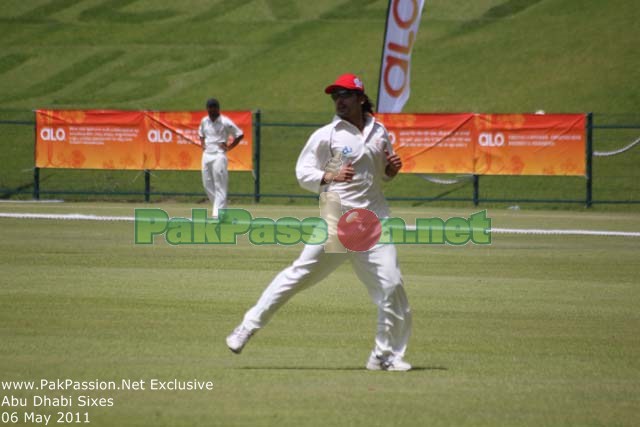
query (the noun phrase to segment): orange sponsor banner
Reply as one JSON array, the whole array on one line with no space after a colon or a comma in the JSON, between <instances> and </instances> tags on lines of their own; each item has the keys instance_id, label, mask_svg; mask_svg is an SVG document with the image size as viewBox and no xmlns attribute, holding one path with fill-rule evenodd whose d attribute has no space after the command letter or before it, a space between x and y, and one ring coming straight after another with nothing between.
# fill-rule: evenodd
<instances>
[{"instance_id":1,"label":"orange sponsor banner","mask_svg":"<svg viewBox=\"0 0 640 427\"><path fill-rule=\"evenodd\" d=\"M144 119L144 113L106 110L36 110L36 132L35 165L42 168L76 168L99 169L143 169L143 157L141 147L141 124Z\"/></svg>"},{"instance_id":2,"label":"orange sponsor banner","mask_svg":"<svg viewBox=\"0 0 640 427\"><path fill-rule=\"evenodd\" d=\"M36 135L35 166L42 168L59 168L157 170L201 170L202 150L198 135L198 129L201 119L207 114L203 112L164 112L97 110L36 110ZM252 113L246 111L225 113L243 130L244 138L238 146L228 153L229 170L248 171L253 170L252 153Z\"/></svg>"},{"instance_id":3,"label":"orange sponsor banner","mask_svg":"<svg viewBox=\"0 0 640 427\"><path fill-rule=\"evenodd\" d=\"M473 173L473 114L400 114L377 114L376 118L384 124L387 129L395 151L403 161L402 173Z\"/></svg>"},{"instance_id":4,"label":"orange sponsor banner","mask_svg":"<svg viewBox=\"0 0 640 427\"><path fill-rule=\"evenodd\" d=\"M539 175L584 176L586 172L586 119L584 114L470 114L379 114L375 116L388 128L394 149L403 160L403 173L412 173L499 175Z\"/></svg>"},{"instance_id":5,"label":"orange sponsor banner","mask_svg":"<svg viewBox=\"0 0 640 427\"><path fill-rule=\"evenodd\" d=\"M584 114L477 114L474 119L476 132L475 173L479 175L531 175L584 176L586 172L586 119Z\"/></svg>"}]
</instances>

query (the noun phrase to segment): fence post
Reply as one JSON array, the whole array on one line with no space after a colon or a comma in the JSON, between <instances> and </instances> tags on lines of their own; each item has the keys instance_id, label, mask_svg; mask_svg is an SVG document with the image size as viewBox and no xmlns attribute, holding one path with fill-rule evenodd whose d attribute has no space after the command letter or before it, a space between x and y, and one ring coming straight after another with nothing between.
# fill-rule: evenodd
<instances>
[{"instance_id":1,"label":"fence post","mask_svg":"<svg viewBox=\"0 0 640 427\"><path fill-rule=\"evenodd\" d=\"M145 187L144 192L145 202L149 203L150 199L150 172L148 169L144 169Z\"/></svg>"},{"instance_id":2,"label":"fence post","mask_svg":"<svg viewBox=\"0 0 640 427\"><path fill-rule=\"evenodd\" d=\"M36 167L34 169L34 180L33 195L33 199L38 200L40 199L40 168Z\"/></svg>"},{"instance_id":3,"label":"fence post","mask_svg":"<svg viewBox=\"0 0 640 427\"><path fill-rule=\"evenodd\" d=\"M479 175L474 174L473 177L473 200L474 206L478 206L479 204Z\"/></svg>"},{"instance_id":4,"label":"fence post","mask_svg":"<svg viewBox=\"0 0 640 427\"><path fill-rule=\"evenodd\" d=\"M253 163L254 185L254 199L256 203L260 203L260 156L261 134L261 112L259 109L254 112L254 119L253 126L254 130L253 153Z\"/></svg>"},{"instance_id":5,"label":"fence post","mask_svg":"<svg viewBox=\"0 0 640 427\"><path fill-rule=\"evenodd\" d=\"M587 114L586 129L586 197L585 204L588 209L592 206L592 186L593 180L592 169L593 147L593 113L591 112Z\"/></svg>"},{"instance_id":6,"label":"fence post","mask_svg":"<svg viewBox=\"0 0 640 427\"><path fill-rule=\"evenodd\" d=\"M33 111L35 117L34 124L34 178L33 195L33 199L38 200L40 199L40 170L36 165L35 167L36 161L37 133L38 133L37 122L37 110Z\"/></svg>"}]
</instances>

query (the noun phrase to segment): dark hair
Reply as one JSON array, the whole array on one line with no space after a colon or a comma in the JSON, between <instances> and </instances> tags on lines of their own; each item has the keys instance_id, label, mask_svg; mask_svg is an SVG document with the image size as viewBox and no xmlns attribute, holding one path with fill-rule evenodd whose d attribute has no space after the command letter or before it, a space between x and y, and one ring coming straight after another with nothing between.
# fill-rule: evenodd
<instances>
[{"instance_id":1,"label":"dark hair","mask_svg":"<svg viewBox=\"0 0 640 427\"><path fill-rule=\"evenodd\" d=\"M207 108L212 107L214 106L219 107L220 105L218 100L214 98L211 98L206 101L206 106Z\"/></svg>"},{"instance_id":2,"label":"dark hair","mask_svg":"<svg viewBox=\"0 0 640 427\"><path fill-rule=\"evenodd\" d=\"M367 95L363 93L364 99L365 100L363 104L362 105L362 110L363 116L367 117L365 116L368 114L373 116L374 114L374 104Z\"/></svg>"}]
</instances>

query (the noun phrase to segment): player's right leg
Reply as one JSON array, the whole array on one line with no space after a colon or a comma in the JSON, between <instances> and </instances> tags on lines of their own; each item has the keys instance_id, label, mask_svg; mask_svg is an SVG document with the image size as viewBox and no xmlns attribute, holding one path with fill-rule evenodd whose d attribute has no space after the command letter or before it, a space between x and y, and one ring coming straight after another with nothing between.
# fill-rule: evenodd
<instances>
[{"instance_id":1,"label":"player's right leg","mask_svg":"<svg viewBox=\"0 0 640 427\"><path fill-rule=\"evenodd\" d=\"M215 183L213 169L213 164L214 160L213 157L205 153L202 158L202 183L208 198L214 210L215 202Z\"/></svg>"},{"instance_id":2,"label":"player's right leg","mask_svg":"<svg viewBox=\"0 0 640 427\"><path fill-rule=\"evenodd\" d=\"M242 322L227 339L227 345L234 353L239 353L252 335L259 329L265 326L278 309L297 293L319 282L331 273L346 259L344 254L326 253L322 245L306 245L300 255L292 264L277 275L263 292L256 305L247 311Z\"/></svg>"}]
</instances>

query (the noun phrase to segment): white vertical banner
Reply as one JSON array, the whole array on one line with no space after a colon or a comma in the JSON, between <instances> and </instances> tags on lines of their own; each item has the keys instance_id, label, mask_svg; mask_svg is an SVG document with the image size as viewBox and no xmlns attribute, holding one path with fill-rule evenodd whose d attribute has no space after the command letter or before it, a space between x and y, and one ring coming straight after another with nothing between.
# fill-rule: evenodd
<instances>
[{"instance_id":1,"label":"white vertical banner","mask_svg":"<svg viewBox=\"0 0 640 427\"><path fill-rule=\"evenodd\" d=\"M411 55L421 17L424 4L424 0L390 0L388 10L385 36L379 80L377 111L381 113L392 113L401 112L410 95L410 67Z\"/></svg>"}]
</instances>

